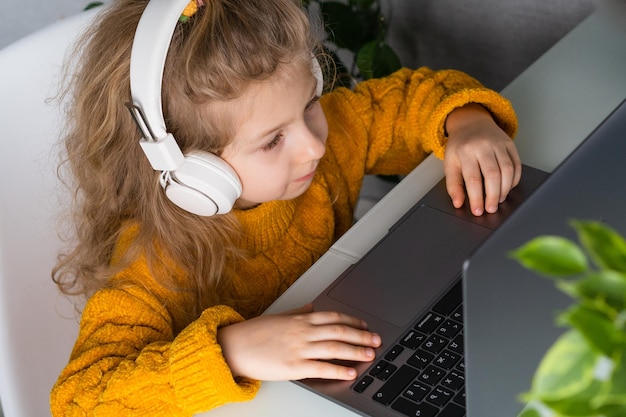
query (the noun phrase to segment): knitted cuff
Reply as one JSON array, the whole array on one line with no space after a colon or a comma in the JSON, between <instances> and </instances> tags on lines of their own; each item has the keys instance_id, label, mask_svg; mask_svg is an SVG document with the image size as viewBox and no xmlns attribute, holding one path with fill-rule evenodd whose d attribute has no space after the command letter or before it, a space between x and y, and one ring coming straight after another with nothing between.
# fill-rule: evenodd
<instances>
[{"instance_id":1,"label":"knitted cuff","mask_svg":"<svg viewBox=\"0 0 626 417\"><path fill-rule=\"evenodd\" d=\"M454 109L467 105L465 104L474 103L480 104L488 110L500 128L512 138L516 135L518 126L516 115L511 103L505 98L496 92L485 88L475 88L462 90L447 97L439 104L433 113L426 127L426 137L433 138L436 142L431 144L431 149L435 149L434 153L438 158L443 159L445 151L445 146L447 139L445 136L445 123L448 116Z\"/></svg>"},{"instance_id":2,"label":"knitted cuff","mask_svg":"<svg viewBox=\"0 0 626 417\"><path fill-rule=\"evenodd\" d=\"M178 403L183 405L186 411L192 414L209 410L229 402L246 401L254 398L260 386L260 381L243 378L234 379L224 358L216 337L218 328L242 321L242 317L230 307L224 306L215 306L204 311L198 320L192 323L179 334L172 346L171 362L172 380L176 394Z\"/></svg>"}]
</instances>

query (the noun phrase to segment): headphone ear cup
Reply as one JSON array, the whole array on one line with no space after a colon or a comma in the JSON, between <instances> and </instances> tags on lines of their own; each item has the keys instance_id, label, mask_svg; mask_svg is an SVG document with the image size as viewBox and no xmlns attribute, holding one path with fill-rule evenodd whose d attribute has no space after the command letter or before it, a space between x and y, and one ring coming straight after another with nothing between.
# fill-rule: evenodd
<instances>
[{"instance_id":1,"label":"headphone ear cup","mask_svg":"<svg viewBox=\"0 0 626 417\"><path fill-rule=\"evenodd\" d=\"M185 155L185 161L174 171L164 172L161 179L166 195L174 204L187 211L202 216L211 216L215 214L223 214L229 212L242 191L242 185L236 173L228 163L221 158L211 153L198 151L192 151Z\"/></svg>"}]
</instances>

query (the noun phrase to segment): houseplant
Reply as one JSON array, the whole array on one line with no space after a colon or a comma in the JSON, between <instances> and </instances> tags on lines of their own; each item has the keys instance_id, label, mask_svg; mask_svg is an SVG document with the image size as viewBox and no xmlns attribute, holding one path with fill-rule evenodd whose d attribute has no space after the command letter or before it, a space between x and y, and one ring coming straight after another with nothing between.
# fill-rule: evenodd
<instances>
[{"instance_id":1,"label":"houseplant","mask_svg":"<svg viewBox=\"0 0 626 417\"><path fill-rule=\"evenodd\" d=\"M324 29L326 36L326 47L337 66L337 85L350 87L355 80L360 81L384 76L390 74L401 67L400 59L393 49L385 40L387 34L388 20L382 10L382 0L349 0L345 1L303 0L303 5L313 13L319 12L324 22Z\"/></svg>"},{"instance_id":2,"label":"houseplant","mask_svg":"<svg viewBox=\"0 0 626 417\"><path fill-rule=\"evenodd\" d=\"M557 320L569 329L553 345L546 354L535 373L530 391L521 397L527 405L519 417L626 417L626 242L620 234L606 225L596 221L572 221L571 225L577 233L579 243L559 236L539 236L512 252L511 256L527 268L541 275L554 279L557 287L572 297L576 301L565 311L560 313Z\"/></svg>"}]
</instances>

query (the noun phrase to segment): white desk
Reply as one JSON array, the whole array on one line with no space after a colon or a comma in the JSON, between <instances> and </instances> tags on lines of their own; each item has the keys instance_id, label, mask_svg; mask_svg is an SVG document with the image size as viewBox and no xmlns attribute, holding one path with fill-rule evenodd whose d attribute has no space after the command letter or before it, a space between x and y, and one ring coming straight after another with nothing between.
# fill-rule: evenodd
<instances>
[{"instance_id":1,"label":"white desk","mask_svg":"<svg viewBox=\"0 0 626 417\"><path fill-rule=\"evenodd\" d=\"M503 90L502 94L511 100L518 113L520 128L516 141L523 163L548 171L553 170L626 96L626 21L620 26L598 11L577 27ZM367 252L386 232L391 225L438 181L444 176L441 162L431 156L381 200L280 298L271 306L268 312L279 312L308 303L344 270ZM256 398L251 402L230 404L201 415L208 417L249 415L281 417L356 416L352 412L330 402L290 382L265 382Z\"/></svg>"}]
</instances>

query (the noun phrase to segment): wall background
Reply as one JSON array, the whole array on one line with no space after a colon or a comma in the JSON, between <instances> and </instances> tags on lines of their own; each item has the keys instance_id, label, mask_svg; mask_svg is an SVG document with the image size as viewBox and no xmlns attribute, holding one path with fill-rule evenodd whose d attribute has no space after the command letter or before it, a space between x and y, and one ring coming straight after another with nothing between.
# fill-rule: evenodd
<instances>
[{"instance_id":1,"label":"wall background","mask_svg":"<svg viewBox=\"0 0 626 417\"><path fill-rule=\"evenodd\" d=\"M390 22L389 41L399 53L405 65L412 67L427 65L433 68L457 68L474 76L491 88L501 89L592 11L594 2L606 0L382 0ZM58 20L81 12L92 0L50 0L35 2L20 0L0 0L0 48Z\"/></svg>"},{"instance_id":2,"label":"wall background","mask_svg":"<svg viewBox=\"0 0 626 417\"><path fill-rule=\"evenodd\" d=\"M60 19L79 13L92 0L54 0L36 1L14 0L0 0L0 49L21 38Z\"/></svg>"}]
</instances>

